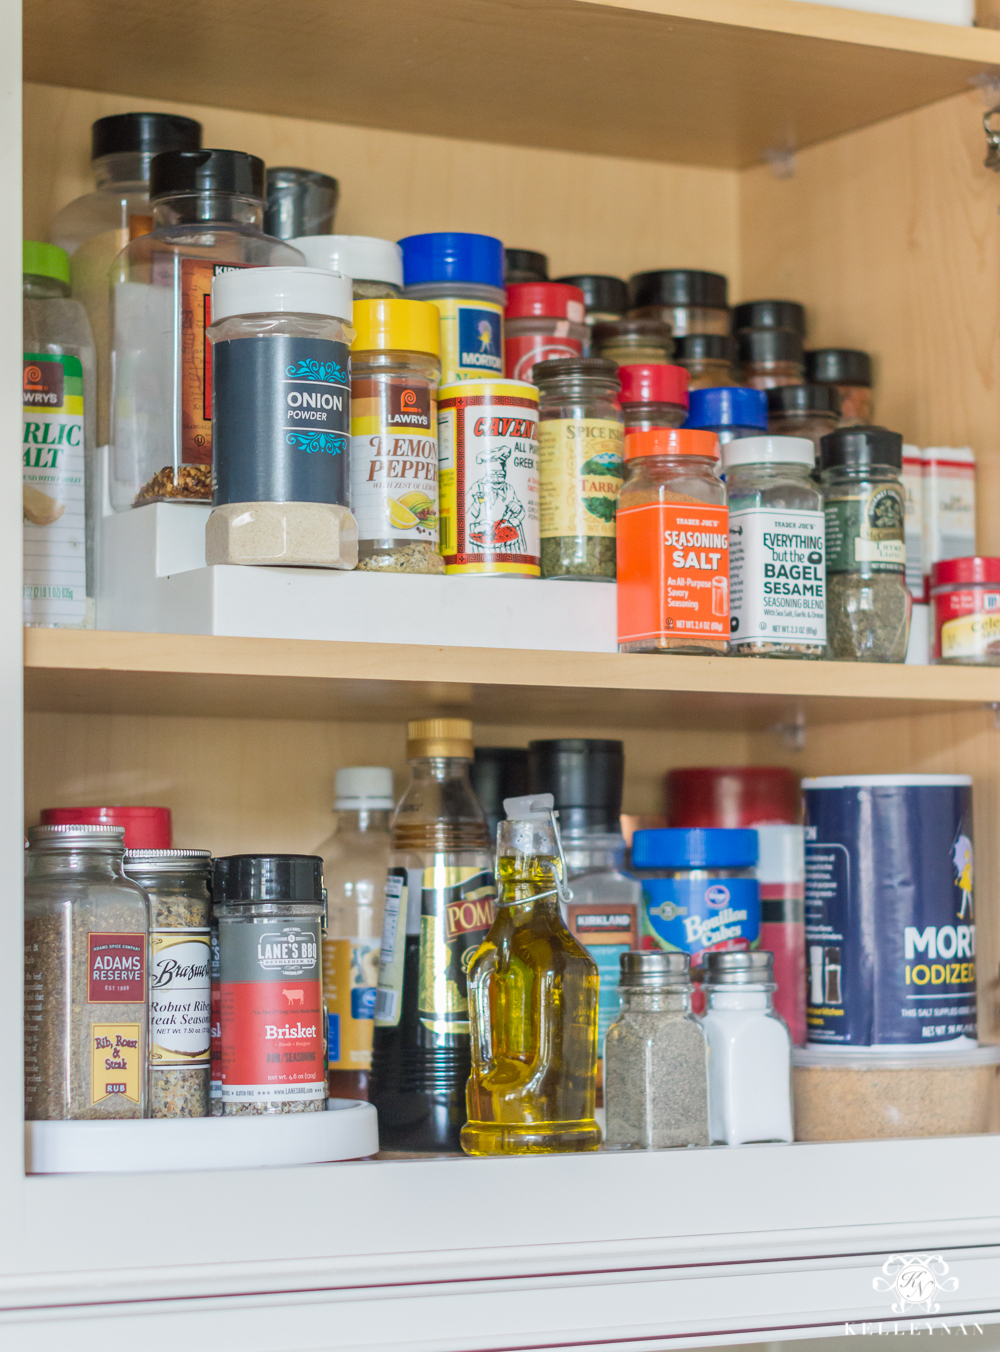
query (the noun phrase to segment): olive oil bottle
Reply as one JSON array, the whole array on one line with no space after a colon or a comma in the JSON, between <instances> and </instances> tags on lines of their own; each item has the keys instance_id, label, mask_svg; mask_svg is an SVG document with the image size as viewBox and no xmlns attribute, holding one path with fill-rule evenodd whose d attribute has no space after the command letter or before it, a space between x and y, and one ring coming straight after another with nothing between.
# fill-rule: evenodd
<instances>
[{"instance_id":1,"label":"olive oil bottle","mask_svg":"<svg viewBox=\"0 0 1000 1352\"><path fill-rule=\"evenodd\" d=\"M370 1100L377 1108L381 1149L401 1153L458 1152L465 1113L465 1088L471 1064L467 976L469 962L493 922L496 887L485 816L468 779L473 753L470 722L458 719L431 719L408 724L407 756L412 777L393 817L376 1003Z\"/></svg>"},{"instance_id":2,"label":"olive oil bottle","mask_svg":"<svg viewBox=\"0 0 1000 1352\"><path fill-rule=\"evenodd\" d=\"M472 1040L472 1069L467 1088L468 1121L461 1133L462 1149L473 1155L565 1153L597 1150L601 1137L594 1116L597 1068L598 968L567 927L560 913L560 895L566 892L564 862L550 794L504 800L508 819L499 826L496 875L499 889L496 918L470 964L468 983Z\"/></svg>"}]
</instances>

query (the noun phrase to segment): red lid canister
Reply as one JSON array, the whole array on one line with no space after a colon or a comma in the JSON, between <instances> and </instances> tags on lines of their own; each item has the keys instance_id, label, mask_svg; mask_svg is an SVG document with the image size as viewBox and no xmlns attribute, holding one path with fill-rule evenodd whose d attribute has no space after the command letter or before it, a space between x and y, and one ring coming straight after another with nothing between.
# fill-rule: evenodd
<instances>
[{"instance_id":1,"label":"red lid canister","mask_svg":"<svg viewBox=\"0 0 1000 1352\"><path fill-rule=\"evenodd\" d=\"M665 779L667 818L671 827L740 829L765 824L797 824L801 819L801 795L798 777L785 767L761 766L757 767L698 767L670 770Z\"/></svg>"},{"instance_id":2,"label":"red lid canister","mask_svg":"<svg viewBox=\"0 0 1000 1352\"><path fill-rule=\"evenodd\" d=\"M987 556L972 556L943 560L933 563L931 567L930 588L987 583L1000 583L1000 558Z\"/></svg>"},{"instance_id":3,"label":"red lid canister","mask_svg":"<svg viewBox=\"0 0 1000 1352\"><path fill-rule=\"evenodd\" d=\"M511 283L507 288L506 319L533 317L557 318L579 323L585 322L586 309L584 293L580 288L563 283L533 283Z\"/></svg>"},{"instance_id":4,"label":"red lid canister","mask_svg":"<svg viewBox=\"0 0 1000 1352\"><path fill-rule=\"evenodd\" d=\"M684 367L664 364L623 364L618 368L621 384L620 401L622 405L633 403L665 403L678 405L685 408L689 407L689 373Z\"/></svg>"},{"instance_id":5,"label":"red lid canister","mask_svg":"<svg viewBox=\"0 0 1000 1352\"><path fill-rule=\"evenodd\" d=\"M172 826L170 809L156 806L117 806L58 807L42 809L40 820L42 825L116 825L125 827L124 845L126 849L172 849Z\"/></svg>"}]
</instances>

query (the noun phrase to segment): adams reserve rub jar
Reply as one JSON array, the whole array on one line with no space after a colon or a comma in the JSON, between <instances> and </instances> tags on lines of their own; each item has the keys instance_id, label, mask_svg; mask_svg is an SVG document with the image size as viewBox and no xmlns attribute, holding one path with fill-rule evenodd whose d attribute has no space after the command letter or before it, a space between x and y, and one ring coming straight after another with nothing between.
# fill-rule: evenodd
<instances>
[{"instance_id":1,"label":"adams reserve rub jar","mask_svg":"<svg viewBox=\"0 0 1000 1352\"><path fill-rule=\"evenodd\" d=\"M147 980L148 904L146 894L122 872L124 827L68 824L29 827L24 890L24 1046L25 1116L27 1120L139 1118L146 1116Z\"/></svg>"},{"instance_id":2,"label":"adams reserve rub jar","mask_svg":"<svg viewBox=\"0 0 1000 1352\"><path fill-rule=\"evenodd\" d=\"M324 906L321 857L298 855L236 855L214 860L213 893L219 928L222 1098L224 1116L324 1111L326 1098L325 1055L321 977L321 926Z\"/></svg>"}]
</instances>

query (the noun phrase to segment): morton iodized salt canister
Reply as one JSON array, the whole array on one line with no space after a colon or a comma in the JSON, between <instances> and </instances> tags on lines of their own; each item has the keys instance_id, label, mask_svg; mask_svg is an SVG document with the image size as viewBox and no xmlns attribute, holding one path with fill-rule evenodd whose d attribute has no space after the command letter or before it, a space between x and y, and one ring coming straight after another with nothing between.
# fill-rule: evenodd
<instances>
[{"instance_id":1,"label":"morton iodized salt canister","mask_svg":"<svg viewBox=\"0 0 1000 1352\"><path fill-rule=\"evenodd\" d=\"M966 1048L977 1043L973 832L971 777L961 775L866 775L804 779L806 871L807 1017L809 1043L830 1047L877 1047L915 1051Z\"/></svg>"},{"instance_id":2,"label":"morton iodized salt canister","mask_svg":"<svg viewBox=\"0 0 1000 1352\"><path fill-rule=\"evenodd\" d=\"M442 385L439 390L438 418L441 551L448 574L487 574L537 577L540 573L539 481L538 464L538 388L526 382L513 380L480 380Z\"/></svg>"}]
</instances>

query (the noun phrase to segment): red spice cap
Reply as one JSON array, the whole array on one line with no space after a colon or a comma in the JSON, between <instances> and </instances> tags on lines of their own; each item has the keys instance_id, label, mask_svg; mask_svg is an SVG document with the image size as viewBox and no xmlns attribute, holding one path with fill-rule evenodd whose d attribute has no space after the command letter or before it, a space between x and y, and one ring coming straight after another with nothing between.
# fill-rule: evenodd
<instances>
[{"instance_id":1,"label":"red spice cap","mask_svg":"<svg viewBox=\"0 0 1000 1352\"><path fill-rule=\"evenodd\" d=\"M689 408L689 373L684 367L662 364L626 364L619 367L621 386L621 403L670 403Z\"/></svg>"},{"instance_id":2,"label":"red spice cap","mask_svg":"<svg viewBox=\"0 0 1000 1352\"><path fill-rule=\"evenodd\" d=\"M931 564L930 587L963 584L1000 582L1000 558L984 556L971 556L969 557L944 560Z\"/></svg>"},{"instance_id":3,"label":"red spice cap","mask_svg":"<svg viewBox=\"0 0 1000 1352\"><path fill-rule=\"evenodd\" d=\"M586 310L584 293L580 288L563 283L513 283L507 286L507 299L505 318L537 317L560 318L579 323L584 323Z\"/></svg>"},{"instance_id":4,"label":"red spice cap","mask_svg":"<svg viewBox=\"0 0 1000 1352\"><path fill-rule=\"evenodd\" d=\"M124 845L126 849L172 849L172 826L170 809L156 806L90 806L86 807L61 807L42 809L40 821L42 825L116 825L125 827Z\"/></svg>"},{"instance_id":5,"label":"red spice cap","mask_svg":"<svg viewBox=\"0 0 1000 1352\"><path fill-rule=\"evenodd\" d=\"M700 767L671 770L665 778L667 819L671 827L736 829L771 823L797 824L801 818L801 797L798 777L784 767L763 766L759 767Z\"/></svg>"},{"instance_id":6,"label":"red spice cap","mask_svg":"<svg viewBox=\"0 0 1000 1352\"><path fill-rule=\"evenodd\" d=\"M702 429L688 429L657 428L644 431L627 431L624 440L624 460L647 456L664 456L691 455L717 459L719 455L719 444L716 434Z\"/></svg>"}]
</instances>

